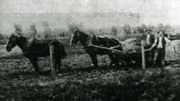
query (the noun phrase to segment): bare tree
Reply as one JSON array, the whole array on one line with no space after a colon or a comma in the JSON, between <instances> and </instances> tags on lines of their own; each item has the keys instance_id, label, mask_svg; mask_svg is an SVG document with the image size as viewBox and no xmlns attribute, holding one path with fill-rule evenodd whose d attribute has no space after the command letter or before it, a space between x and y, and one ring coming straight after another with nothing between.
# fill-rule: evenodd
<instances>
[{"instance_id":1,"label":"bare tree","mask_svg":"<svg viewBox=\"0 0 180 101\"><path fill-rule=\"evenodd\" d=\"M117 36L117 34L118 32L116 27L114 25L111 29L111 33L112 31L113 36Z\"/></svg>"},{"instance_id":2,"label":"bare tree","mask_svg":"<svg viewBox=\"0 0 180 101\"><path fill-rule=\"evenodd\" d=\"M132 33L131 26L128 24L123 26L123 30L125 34L131 34Z\"/></svg>"},{"instance_id":3,"label":"bare tree","mask_svg":"<svg viewBox=\"0 0 180 101\"><path fill-rule=\"evenodd\" d=\"M44 35L45 39L51 39L52 37L52 31L50 27L48 22L43 22L44 31Z\"/></svg>"}]
</instances>

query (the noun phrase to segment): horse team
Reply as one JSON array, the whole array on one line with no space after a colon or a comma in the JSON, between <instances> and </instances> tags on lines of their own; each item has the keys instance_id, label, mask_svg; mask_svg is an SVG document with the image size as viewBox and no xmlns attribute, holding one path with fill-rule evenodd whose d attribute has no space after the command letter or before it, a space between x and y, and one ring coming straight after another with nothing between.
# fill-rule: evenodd
<instances>
[{"instance_id":1,"label":"horse team","mask_svg":"<svg viewBox=\"0 0 180 101\"><path fill-rule=\"evenodd\" d=\"M124 63L132 63L132 65L134 60L136 64L137 63L140 63L139 57L137 56L141 56L132 52L130 53L124 53L122 44L117 40L113 38L105 37L98 37L95 35L89 35L77 28L73 28L75 29L71 30L73 34L72 35L70 45L72 46L77 43L80 42L86 52L87 52L91 59L94 66L98 68L98 62L97 55L108 55L111 61L110 66L118 67ZM15 46L18 46L22 51L24 55L24 56L28 58L32 64L34 68L38 73L42 73L39 69L38 63L37 62L39 57L45 57L50 55L49 45L50 47L50 45L54 46L54 50L53 55L55 59L54 60L54 64L55 64L54 68L56 72L56 73L60 72L61 60L67 56L67 54L64 46L61 42L56 39L53 39L39 40L35 38L31 39L29 39L23 36L22 30L16 26L15 28L15 32L9 37L9 40L6 48L8 52L12 50ZM161 48L165 49L162 44L160 48L159 47L159 42L158 38L154 38L153 41L148 44L147 54L151 59L148 61L153 62L154 62L154 58L159 59L158 62L163 60L165 58L162 58L165 52L163 54ZM151 40L151 36L146 39ZM157 57L161 57L160 59ZM118 52L114 51L117 50ZM110 50L113 49L112 51Z\"/></svg>"}]
</instances>

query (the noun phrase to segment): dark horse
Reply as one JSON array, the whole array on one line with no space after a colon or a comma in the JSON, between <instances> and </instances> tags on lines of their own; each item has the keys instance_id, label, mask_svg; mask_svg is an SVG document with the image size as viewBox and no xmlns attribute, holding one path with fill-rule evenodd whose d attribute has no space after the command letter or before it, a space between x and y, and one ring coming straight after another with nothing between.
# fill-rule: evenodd
<instances>
[{"instance_id":1,"label":"dark horse","mask_svg":"<svg viewBox=\"0 0 180 101\"><path fill-rule=\"evenodd\" d=\"M112 53L112 51L105 50L100 48L92 47L89 45L91 44L104 47L109 48L113 46L120 45L121 45L116 39L105 37L100 37L94 36L96 35L91 36L83 32L78 29L76 29L75 31L74 29L71 40L71 45L73 44L77 44L77 42L80 42L85 50L89 55L93 63L93 65L97 67L98 66L97 55L108 55L111 60L110 66L111 64L111 67L114 63L116 67L117 66L119 65L118 57ZM122 47L117 48L120 50L122 50Z\"/></svg>"},{"instance_id":2,"label":"dark horse","mask_svg":"<svg viewBox=\"0 0 180 101\"><path fill-rule=\"evenodd\" d=\"M58 72L60 71L61 61L62 58L65 58L66 54L66 52L63 44L61 43L57 40L38 40L34 39L30 41L25 37L21 35L16 34L12 34L9 38L9 40L6 48L8 52L12 50L12 48L13 48L17 45L22 51L25 57L27 57L33 65L34 69L39 73L41 73L41 71L39 69L38 62L37 64L38 57L44 57L49 56L50 52L49 51L49 45L53 45L54 47L54 55L53 53L55 66L55 71Z\"/></svg>"}]
</instances>

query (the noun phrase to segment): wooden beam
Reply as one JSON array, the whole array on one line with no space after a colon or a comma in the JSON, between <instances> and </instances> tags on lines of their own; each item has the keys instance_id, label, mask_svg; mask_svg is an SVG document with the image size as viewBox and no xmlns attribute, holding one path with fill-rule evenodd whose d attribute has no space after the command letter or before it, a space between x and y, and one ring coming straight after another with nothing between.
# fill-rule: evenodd
<instances>
[{"instance_id":1,"label":"wooden beam","mask_svg":"<svg viewBox=\"0 0 180 101\"><path fill-rule=\"evenodd\" d=\"M54 54L53 56L54 52L54 45L49 45L50 59L50 63L51 75L54 79L56 75L55 70L55 65Z\"/></svg>"},{"instance_id":2,"label":"wooden beam","mask_svg":"<svg viewBox=\"0 0 180 101\"><path fill-rule=\"evenodd\" d=\"M118 53L125 53L122 51L117 49L105 47L96 45L91 44L87 47L91 47L98 48L110 51Z\"/></svg>"},{"instance_id":3,"label":"wooden beam","mask_svg":"<svg viewBox=\"0 0 180 101\"><path fill-rule=\"evenodd\" d=\"M142 40L141 43L141 50L142 62L142 69L144 70L146 68L145 57L144 44L144 40Z\"/></svg>"}]
</instances>

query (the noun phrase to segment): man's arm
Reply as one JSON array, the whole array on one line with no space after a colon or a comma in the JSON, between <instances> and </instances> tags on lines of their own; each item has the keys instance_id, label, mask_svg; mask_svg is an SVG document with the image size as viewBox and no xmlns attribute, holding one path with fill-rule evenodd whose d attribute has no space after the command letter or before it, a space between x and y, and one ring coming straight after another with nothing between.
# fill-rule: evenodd
<instances>
[{"instance_id":1,"label":"man's arm","mask_svg":"<svg viewBox=\"0 0 180 101\"><path fill-rule=\"evenodd\" d=\"M165 40L168 46L171 45L171 40L170 40L166 37L164 37Z\"/></svg>"},{"instance_id":2,"label":"man's arm","mask_svg":"<svg viewBox=\"0 0 180 101\"><path fill-rule=\"evenodd\" d=\"M157 39L155 39L154 43L152 45L149 49L145 49L145 51L150 51L155 47L157 43Z\"/></svg>"}]
</instances>

